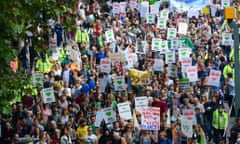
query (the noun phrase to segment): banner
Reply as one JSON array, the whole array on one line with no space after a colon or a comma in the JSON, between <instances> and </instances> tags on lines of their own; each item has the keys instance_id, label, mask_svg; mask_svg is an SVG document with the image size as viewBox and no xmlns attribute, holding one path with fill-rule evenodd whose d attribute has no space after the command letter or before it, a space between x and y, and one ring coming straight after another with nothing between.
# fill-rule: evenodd
<instances>
[{"instance_id":1,"label":"banner","mask_svg":"<svg viewBox=\"0 0 240 144\"><path fill-rule=\"evenodd\" d=\"M158 38L152 38L152 46L151 44L152 48L152 51L161 51L161 44L162 40Z\"/></svg>"},{"instance_id":2,"label":"banner","mask_svg":"<svg viewBox=\"0 0 240 144\"><path fill-rule=\"evenodd\" d=\"M166 29L167 27L167 19L165 18L158 17L157 20L157 28L162 29Z\"/></svg>"},{"instance_id":3,"label":"banner","mask_svg":"<svg viewBox=\"0 0 240 144\"><path fill-rule=\"evenodd\" d=\"M108 55L110 60L112 61L110 62L117 63L115 62L120 62L125 63L125 59L124 54L118 53L109 53Z\"/></svg>"},{"instance_id":4,"label":"banner","mask_svg":"<svg viewBox=\"0 0 240 144\"><path fill-rule=\"evenodd\" d=\"M217 88L220 84L221 71L211 69L210 72L209 77L207 83L207 84L211 86L216 86Z\"/></svg>"},{"instance_id":5,"label":"banner","mask_svg":"<svg viewBox=\"0 0 240 144\"><path fill-rule=\"evenodd\" d=\"M102 108L102 113L105 123L108 124L109 123L110 124L116 121L116 118L115 113L112 107L108 107L103 109Z\"/></svg>"},{"instance_id":6,"label":"banner","mask_svg":"<svg viewBox=\"0 0 240 144\"><path fill-rule=\"evenodd\" d=\"M100 60L100 72L104 72L107 73L111 72L111 63L110 59L106 58L104 58Z\"/></svg>"},{"instance_id":7,"label":"banner","mask_svg":"<svg viewBox=\"0 0 240 144\"><path fill-rule=\"evenodd\" d=\"M128 70L128 75L130 79L132 85L147 85L149 83L150 77L150 73L147 71L140 71L135 69L132 69Z\"/></svg>"},{"instance_id":8,"label":"banner","mask_svg":"<svg viewBox=\"0 0 240 144\"><path fill-rule=\"evenodd\" d=\"M187 23L184 23L180 22L178 26L178 33L180 34L187 35L188 26Z\"/></svg>"},{"instance_id":9,"label":"banner","mask_svg":"<svg viewBox=\"0 0 240 144\"><path fill-rule=\"evenodd\" d=\"M125 103L121 103L117 104L119 114L122 119L123 117L125 121L126 120L132 119L132 115L131 110L129 103L130 102L123 102Z\"/></svg>"},{"instance_id":10,"label":"banner","mask_svg":"<svg viewBox=\"0 0 240 144\"><path fill-rule=\"evenodd\" d=\"M143 97L135 97L135 109L138 111L142 110L141 109L141 108L146 107L148 107L148 100L146 96L141 96Z\"/></svg>"},{"instance_id":11,"label":"banner","mask_svg":"<svg viewBox=\"0 0 240 144\"><path fill-rule=\"evenodd\" d=\"M109 44L110 43L114 41L115 41L114 34L112 30L107 31L105 32L106 40Z\"/></svg>"},{"instance_id":12,"label":"banner","mask_svg":"<svg viewBox=\"0 0 240 144\"><path fill-rule=\"evenodd\" d=\"M33 76L33 83L34 87L41 86L43 89L43 84L44 74L42 73L34 73Z\"/></svg>"},{"instance_id":13,"label":"banner","mask_svg":"<svg viewBox=\"0 0 240 144\"><path fill-rule=\"evenodd\" d=\"M141 128L143 130L160 130L160 108L156 107L146 107L141 109L141 117L142 115Z\"/></svg>"},{"instance_id":14,"label":"banner","mask_svg":"<svg viewBox=\"0 0 240 144\"><path fill-rule=\"evenodd\" d=\"M211 4L208 2L210 1L204 0L171 0L170 5L171 8L175 8L178 10L176 11L184 12L182 11L187 11L191 8L197 9L200 10L207 5Z\"/></svg>"},{"instance_id":15,"label":"banner","mask_svg":"<svg viewBox=\"0 0 240 144\"><path fill-rule=\"evenodd\" d=\"M189 78L190 82L194 82L198 81L198 72L197 74L198 70L197 72L197 66L191 66L187 67L187 71L186 69L188 80Z\"/></svg>"},{"instance_id":16,"label":"banner","mask_svg":"<svg viewBox=\"0 0 240 144\"><path fill-rule=\"evenodd\" d=\"M193 130L193 124L191 120L181 119L181 129L184 134L189 138L192 138Z\"/></svg>"},{"instance_id":17,"label":"banner","mask_svg":"<svg viewBox=\"0 0 240 144\"><path fill-rule=\"evenodd\" d=\"M43 100L45 104L50 103L56 102L55 101L55 97L53 87L49 88L45 88L42 90L43 94Z\"/></svg>"},{"instance_id":18,"label":"banner","mask_svg":"<svg viewBox=\"0 0 240 144\"><path fill-rule=\"evenodd\" d=\"M154 63L153 68L154 71L163 71L164 69L164 61L161 59L154 59Z\"/></svg>"},{"instance_id":19,"label":"banner","mask_svg":"<svg viewBox=\"0 0 240 144\"><path fill-rule=\"evenodd\" d=\"M136 43L136 50L138 51L135 51L139 54L146 54L146 48L145 41L137 40Z\"/></svg>"},{"instance_id":20,"label":"banner","mask_svg":"<svg viewBox=\"0 0 240 144\"><path fill-rule=\"evenodd\" d=\"M124 76L115 76L114 79L114 90L117 91L121 91L125 90L125 81Z\"/></svg>"}]
</instances>

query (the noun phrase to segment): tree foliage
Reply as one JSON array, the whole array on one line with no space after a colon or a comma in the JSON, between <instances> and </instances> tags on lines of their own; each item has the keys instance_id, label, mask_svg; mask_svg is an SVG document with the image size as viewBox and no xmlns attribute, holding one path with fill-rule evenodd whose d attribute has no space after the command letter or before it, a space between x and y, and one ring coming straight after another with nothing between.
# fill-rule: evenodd
<instances>
[{"instance_id":1,"label":"tree foliage","mask_svg":"<svg viewBox=\"0 0 240 144\"><path fill-rule=\"evenodd\" d=\"M58 15L64 15L65 9L66 11L66 6L74 6L73 0L68 0L67 4L62 1L64 0L12 0L8 1L4 0L0 0L0 5L1 10L0 17L0 58L0 83L0 111L4 113L9 113L11 110L11 101L15 99L18 96L22 96L23 86L30 83L31 79L27 76L20 72L13 72L9 64L13 60L16 58L21 47L19 47L18 43L26 38L26 27L30 22L35 30L38 24L46 25L47 21L50 17L55 17ZM43 37L39 34L37 39L35 36L33 39L34 49L43 49L43 41L39 40L39 37ZM64 27L67 28L68 26Z\"/></svg>"}]
</instances>

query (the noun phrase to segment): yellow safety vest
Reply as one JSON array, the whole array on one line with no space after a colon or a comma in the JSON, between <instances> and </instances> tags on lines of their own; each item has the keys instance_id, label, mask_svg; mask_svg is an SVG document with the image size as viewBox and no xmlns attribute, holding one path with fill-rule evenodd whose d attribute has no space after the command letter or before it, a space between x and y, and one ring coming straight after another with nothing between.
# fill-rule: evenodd
<instances>
[{"instance_id":1,"label":"yellow safety vest","mask_svg":"<svg viewBox=\"0 0 240 144\"><path fill-rule=\"evenodd\" d=\"M212 126L216 129L220 129L222 130L226 128L227 128L228 124L228 114L223 110L221 114L220 113L218 109L216 109L213 114Z\"/></svg>"}]
</instances>

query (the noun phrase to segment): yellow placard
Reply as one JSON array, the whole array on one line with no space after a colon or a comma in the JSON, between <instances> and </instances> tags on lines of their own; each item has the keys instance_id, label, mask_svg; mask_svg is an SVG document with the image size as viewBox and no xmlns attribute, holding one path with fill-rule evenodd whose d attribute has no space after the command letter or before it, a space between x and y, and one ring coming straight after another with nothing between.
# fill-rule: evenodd
<instances>
[{"instance_id":1,"label":"yellow placard","mask_svg":"<svg viewBox=\"0 0 240 144\"><path fill-rule=\"evenodd\" d=\"M234 19L235 17L235 8L233 7L225 7L225 19Z\"/></svg>"},{"instance_id":2,"label":"yellow placard","mask_svg":"<svg viewBox=\"0 0 240 144\"><path fill-rule=\"evenodd\" d=\"M208 15L210 12L209 7L203 7L202 10L203 14Z\"/></svg>"}]
</instances>

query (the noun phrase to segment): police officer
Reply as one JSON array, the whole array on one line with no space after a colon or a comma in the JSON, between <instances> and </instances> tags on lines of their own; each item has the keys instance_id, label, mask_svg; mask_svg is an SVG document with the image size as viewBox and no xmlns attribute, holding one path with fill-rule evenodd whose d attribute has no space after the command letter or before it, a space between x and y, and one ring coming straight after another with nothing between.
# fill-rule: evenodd
<instances>
[{"instance_id":1,"label":"police officer","mask_svg":"<svg viewBox=\"0 0 240 144\"><path fill-rule=\"evenodd\" d=\"M215 144L218 144L219 143L219 139L221 138L225 138L225 133L224 135L226 128L227 130L228 122L228 113L226 112L225 111L223 107L222 101L219 101L219 104L218 109L216 109L213 113L212 125L213 127L214 137L213 137Z\"/></svg>"}]
</instances>

